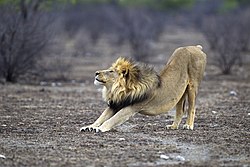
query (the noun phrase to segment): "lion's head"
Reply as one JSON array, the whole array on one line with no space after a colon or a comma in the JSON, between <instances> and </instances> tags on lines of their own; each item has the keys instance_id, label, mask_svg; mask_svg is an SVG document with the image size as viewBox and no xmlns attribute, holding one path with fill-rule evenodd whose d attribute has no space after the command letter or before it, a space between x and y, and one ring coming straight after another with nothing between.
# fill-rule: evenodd
<instances>
[{"instance_id":1,"label":"lion's head","mask_svg":"<svg viewBox=\"0 0 250 167\"><path fill-rule=\"evenodd\" d=\"M118 58L112 65L109 69L105 70L96 71L95 84L104 86L103 93L103 98L108 104L111 108L117 111L124 107L140 102L146 99L151 92L151 90L155 89L156 87L160 86L160 79L155 70L146 65L137 63L125 58Z\"/></svg>"}]
</instances>

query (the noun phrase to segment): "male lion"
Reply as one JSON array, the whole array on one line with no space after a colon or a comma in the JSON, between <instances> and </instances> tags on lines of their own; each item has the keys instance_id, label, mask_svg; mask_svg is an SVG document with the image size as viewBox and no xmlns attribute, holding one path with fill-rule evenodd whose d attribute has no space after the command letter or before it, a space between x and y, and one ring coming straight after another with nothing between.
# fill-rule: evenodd
<instances>
[{"instance_id":1,"label":"male lion","mask_svg":"<svg viewBox=\"0 0 250 167\"><path fill-rule=\"evenodd\" d=\"M160 74L157 74L155 70L145 65L133 62L125 58L119 58L109 69L96 72L95 81L95 85L103 85L103 97L108 106L98 119L93 124L80 128L81 131L103 132L111 130L114 127L123 123L136 113L148 115L158 115L166 112L176 106L176 115L172 125L167 125L167 129L178 129L180 123L182 119L184 112L186 96L188 97L188 107L186 124L182 127L185 129L189 129L193 130L194 126L195 108L195 102L198 88L203 76L206 64L206 55L202 50L202 46L198 45L196 46L190 46L177 48Z\"/></svg>"}]
</instances>

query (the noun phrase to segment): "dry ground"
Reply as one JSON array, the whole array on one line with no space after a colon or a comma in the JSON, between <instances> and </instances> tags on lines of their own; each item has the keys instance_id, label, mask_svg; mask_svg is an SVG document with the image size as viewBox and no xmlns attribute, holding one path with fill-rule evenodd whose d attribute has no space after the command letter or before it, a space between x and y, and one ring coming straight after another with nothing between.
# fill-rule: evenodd
<instances>
[{"instance_id":1,"label":"dry ground","mask_svg":"<svg viewBox=\"0 0 250 167\"><path fill-rule=\"evenodd\" d=\"M64 83L60 86L23 85L13 84L0 85L0 166L246 166L250 166L250 80L241 78L237 75L229 76L218 76L213 74L213 70L207 70L208 74L201 86L197 103L197 113L195 123L195 130L166 130L165 126L173 121L173 111L169 114L152 117L137 115L121 126L109 132L99 134L89 133L80 133L79 128L84 125L91 123L99 116L105 105L102 101L100 90L93 86L91 81L83 83ZM231 91L235 91L236 95Z\"/></svg>"},{"instance_id":2,"label":"dry ground","mask_svg":"<svg viewBox=\"0 0 250 167\"><path fill-rule=\"evenodd\" d=\"M102 101L100 89L92 85L94 71L101 68L106 68L112 57L106 56L96 58L80 57L71 61L74 66L72 80L76 78L77 82L57 84L45 83L35 85L11 84L0 85L0 166L101 166L186 166L239 166L250 167L250 65L246 66L231 76L220 76L217 69L208 64L206 71L207 75L201 85L197 101L197 111L194 130L166 130L165 126L173 121L173 110L168 114L153 117L137 115L119 127L109 132L97 134L79 132L80 127L91 123L99 116L106 106ZM187 32L186 29L176 33L170 33L162 39L161 43L156 45L160 55L168 50L167 56L177 46L202 43L206 51L208 48L201 36L194 32ZM166 57L156 56L151 62L164 62ZM211 54L208 54L208 62L211 63ZM106 55L114 55L115 51ZM110 47L103 47L109 51ZM161 64L155 68L160 68Z\"/></svg>"}]
</instances>

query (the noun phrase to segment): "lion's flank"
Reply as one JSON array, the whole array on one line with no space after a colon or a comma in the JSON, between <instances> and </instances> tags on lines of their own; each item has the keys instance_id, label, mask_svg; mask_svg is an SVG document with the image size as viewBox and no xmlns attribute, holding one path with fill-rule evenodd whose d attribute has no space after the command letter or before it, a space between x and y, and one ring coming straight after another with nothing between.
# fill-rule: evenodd
<instances>
[{"instance_id":1,"label":"lion's flank","mask_svg":"<svg viewBox=\"0 0 250 167\"><path fill-rule=\"evenodd\" d=\"M160 78L155 70L147 65L139 63L136 63L128 59L124 58L119 58L112 66L111 68L115 70L118 74L118 77L115 82L112 86L110 90L106 90L106 95L105 99L109 105L109 107L117 111L127 106L135 104L143 101L146 100L151 93L151 91L157 87L159 87L161 82Z\"/></svg>"}]
</instances>

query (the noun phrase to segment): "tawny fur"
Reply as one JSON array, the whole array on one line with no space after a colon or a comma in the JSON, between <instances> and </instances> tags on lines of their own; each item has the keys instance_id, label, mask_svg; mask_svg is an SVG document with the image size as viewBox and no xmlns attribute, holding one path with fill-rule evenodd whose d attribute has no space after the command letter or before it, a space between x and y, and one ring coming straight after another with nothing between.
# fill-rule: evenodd
<instances>
[{"instance_id":1,"label":"tawny fur","mask_svg":"<svg viewBox=\"0 0 250 167\"><path fill-rule=\"evenodd\" d=\"M198 92L198 88L204 73L206 62L206 55L202 50L201 44L196 46L189 46L176 49L170 58L164 69L158 75L155 70L146 65L137 63L125 58L120 58L116 60L109 69L96 72L96 77L95 84L102 85L104 86L103 91L103 97L109 106L98 119L93 124L81 128L82 131L90 130L101 131L107 131L124 122L132 116L137 113L148 115L158 115L166 112L176 106L176 114L175 119L172 125L168 125L167 128L172 129L178 129L180 123L184 112L185 99L188 98L189 104L187 114L188 112L188 117L186 123L183 127L186 129L193 129L195 112L195 100Z\"/></svg>"}]
</instances>

